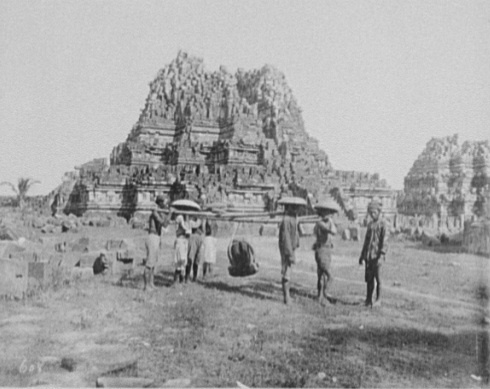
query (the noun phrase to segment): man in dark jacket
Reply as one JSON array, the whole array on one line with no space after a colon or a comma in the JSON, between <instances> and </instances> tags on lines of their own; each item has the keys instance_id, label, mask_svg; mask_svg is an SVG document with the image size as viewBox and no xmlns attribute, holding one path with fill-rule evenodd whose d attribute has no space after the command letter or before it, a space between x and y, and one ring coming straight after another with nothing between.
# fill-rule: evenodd
<instances>
[{"instance_id":1,"label":"man in dark jacket","mask_svg":"<svg viewBox=\"0 0 490 389\"><path fill-rule=\"evenodd\" d=\"M360 266L365 262L365 281L367 284L367 295L365 303L366 306L373 306L372 296L376 283L376 301L374 305L379 305L381 296L381 258L384 262L387 250L386 239L386 225L384 220L380 218L381 210L381 204L376 201L372 201L368 206L368 213L372 219L368 225L364 243L359 261Z\"/></svg>"}]
</instances>

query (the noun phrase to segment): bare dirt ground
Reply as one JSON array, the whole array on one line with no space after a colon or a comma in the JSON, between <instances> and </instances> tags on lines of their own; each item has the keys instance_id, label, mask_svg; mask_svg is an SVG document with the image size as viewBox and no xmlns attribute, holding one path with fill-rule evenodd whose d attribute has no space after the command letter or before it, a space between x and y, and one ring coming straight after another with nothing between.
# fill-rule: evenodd
<instances>
[{"instance_id":1,"label":"bare dirt ground","mask_svg":"<svg viewBox=\"0 0 490 389\"><path fill-rule=\"evenodd\" d=\"M282 302L277 237L249 237L261 266L259 274L245 278L233 278L228 275L226 249L230 238L219 238L218 263L210 279L184 285L172 285L171 249L174 238L168 236L164 258L157 271L155 292L142 292L142 266L136 266L134 276L121 284L113 277L96 277L87 281L73 282L56 290L50 289L23 301L0 301L0 386L52 385L69 387L94 386L96 378L107 371L136 359L137 364L120 374L151 378L157 387L174 378L195 387L237 387L237 380L247 386L270 387L479 387L469 376L477 373L476 342L478 305L474 296L478 283L489 270L488 259L465 254L434 252L410 242L393 242L383 270L384 292L383 305L372 309L364 308L365 288L362 269L358 264L360 243L336 241L333 268L335 280L332 290L338 302L322 306L316 300L316 267L311 249L312 238L302 238L292 281L292 303L286 307ZM86 228L77 235L94 239L133 238L141 244L146 232L127 229L101 228ZM72 358L73 372L60 367L61 358Z\"/></svg>"}]
</instances>

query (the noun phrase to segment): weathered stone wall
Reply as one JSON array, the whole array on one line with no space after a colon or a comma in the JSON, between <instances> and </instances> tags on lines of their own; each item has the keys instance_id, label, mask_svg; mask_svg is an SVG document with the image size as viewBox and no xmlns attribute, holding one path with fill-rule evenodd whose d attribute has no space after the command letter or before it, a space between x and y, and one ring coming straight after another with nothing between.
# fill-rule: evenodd
<instances>
[{"instance_id":1,"label":"weathered stone wall","mask_svg":"<svg viewBox=\"0 0 490 389\"><path fill-rule=\"evenodd\" d=\"M338 171L333 170L326 153L319 148L318 141L307 134L299 107L283 73L269 65L250 71L238 69L234 74L222 67L217 71L206 71L202 59L180 52L176 59L159 71L156 77L150 84L150 91L137 123L133 127L125 141L114 148L110 157L110 166L98 163L85 164L80 170L80 178L71 195L66 210L81 213L91 210L116 210L123 215L145 210L157 194L167 194L173 199L184 195L205 205L217 203L227 206L253 210L262 209L272 210L281 195L296 195L306 198L312 203L329 194L333 188L364 188L362 192L348 192L355 199L370 199L379 194L376 188L393 193L376 174ZM174 182L187 184L187 191L175 192Z\"/></svg>"},{"instance_id":2,"label":"weathered stone wall","mask_svg":"<svg viewBox=\"0 0 490 389\"><path fill-rule=\"evenodd\" d=\"M457 217L462 216L467 219L479 216L482 212L481 206L484 188L490 183L487 172L490 164L490 141L471 142L467 141L460 145L458 141L458 135L450 137L431 139L413 165L405 179L404 186L404 192L400 197L398 203L398 209L400 213L408 215L424 215L429 216L436 215L444 224L447 217Z\"/></svg>"}]
</instances>

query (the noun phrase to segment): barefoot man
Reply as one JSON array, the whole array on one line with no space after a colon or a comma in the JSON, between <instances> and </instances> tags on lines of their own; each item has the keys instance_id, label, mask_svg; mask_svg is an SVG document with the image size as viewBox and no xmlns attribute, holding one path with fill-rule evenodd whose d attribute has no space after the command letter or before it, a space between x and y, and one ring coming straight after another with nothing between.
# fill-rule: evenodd
<instances>
[{"instance_id":1,"label":"barefoot man","mask_svg":"<svg viewBox=\"0 0 490 389\"><path fill-rule=\"evenodd\" d=\"M279 231L279 247L281 258L281 265L282 285L284 301L285 305L289 303L290 295L290 286L289 284L292 264L296 263L295 251L299 246L299 236L297 216L300 207L306 205L306 201L304 199L295 197L288 197L279 200L278 204L284 205L285 209L285 213L283 219L280 224Z\"/></svg>"},{"instance_id":2,"label":"barefoot man","mask_svg":"<svg viewBox=\"0 0 490 389\"><path fill-rule=\"evenodd\" d=\"M360 266L365 262L365 281L367 285L367 294L365 304L368 307L372 307L373 303L372 299L374 290L376 285L376 300L374 305L379 305L381 301L381 269L382 259L384 262L387 249L386 238L386 225L384 221L381 217L381 205L379 201L373 200L368 206L368 213L371 219L367 229L365 239L359 261Z\"/></svg>"},{"instance_id":3,"label":"barefoot man","mask_svg":"<svg viewBox=\"0 0 490 389\"><path fill-rule=\"evenodd\" d=\"M330 216L338 212L338 207L333 200L328 200L314 206L314 207L321 220L317 222L314 228L314 234L316 238L316 242L314 244L315 256L315 260L317 264L317 274L318 278L317 283L318 299L321 303L322 291L322 280L323 282L323 296L327 301L331 302L331 296L328 292L333 279L331 271L332 248L333 250L332 236L337 234L336 226Z\"/></svg>"},{"instance_id":4,"label":"barefoot man","mask_svg":"<svg viewBox=\"0 0 490 389\"><path fill-rule=\"evenodd\" d=\"M166 201L164 196L158 195L156 199L157 209L153 210L149 218L149 234L146 243L146 251L147 255L144 263L145 267L144 272L144 290L149 290L154 289L154 272L159 256L161 239L160 237L162 228L168 228L170 217L160 211L166 208Z\"/></svg>"}]
</instances>

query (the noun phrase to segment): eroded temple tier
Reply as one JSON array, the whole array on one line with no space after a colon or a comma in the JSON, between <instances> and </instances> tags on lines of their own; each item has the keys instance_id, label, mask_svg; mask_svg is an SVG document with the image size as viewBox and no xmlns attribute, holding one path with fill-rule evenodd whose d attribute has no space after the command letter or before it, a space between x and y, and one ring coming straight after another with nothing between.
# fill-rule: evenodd
<instances>
[{"instance_id":1,"label":"eroded temple tier","mask_svg":"<svg viewBox=\"0 0 490 389\"><path fill-rule=\"evenodd\" d=\"M284 194L303 196L313 203L332 192L346 212L362 216L367 202L374 196L382 197L389 217L396 212L396 194L375 174L334 170L325 152L319 148L317 140L309 136L305 129L300 109L283 73L268 65L256 70L246 71L240 68L233 74L223 67L214 72L206 71L202 60L180 51L176 58L161 70L150 84L150 91L138 120L125 141L114 148L108 164L99 160L79 167L79 177L64 211L80 214L88 212L109 211L128 217L147 212L152 207L156 194L167 194L171 199L190 197L208 207L219 207L246 211L273 210L277 199Z\"/></svg>"},{"instance_id":2,"label":"eroded temple tier","mask_svg":"<svg viewBox=\"0 0 490 389\"><path fill-rule=\"evenodd\" d=\"M485 189L490 183L488 175L490 160L490 141L466 141L460 144L457 135L449 137L431 139L413 165L404 181L404 191L398 200L398 209L400 213L407 215L423 215L436 218L439 224L449 223L461 226L465 220L476 218L484 214L485 198Z\"/></svg>"}]
</instances>

